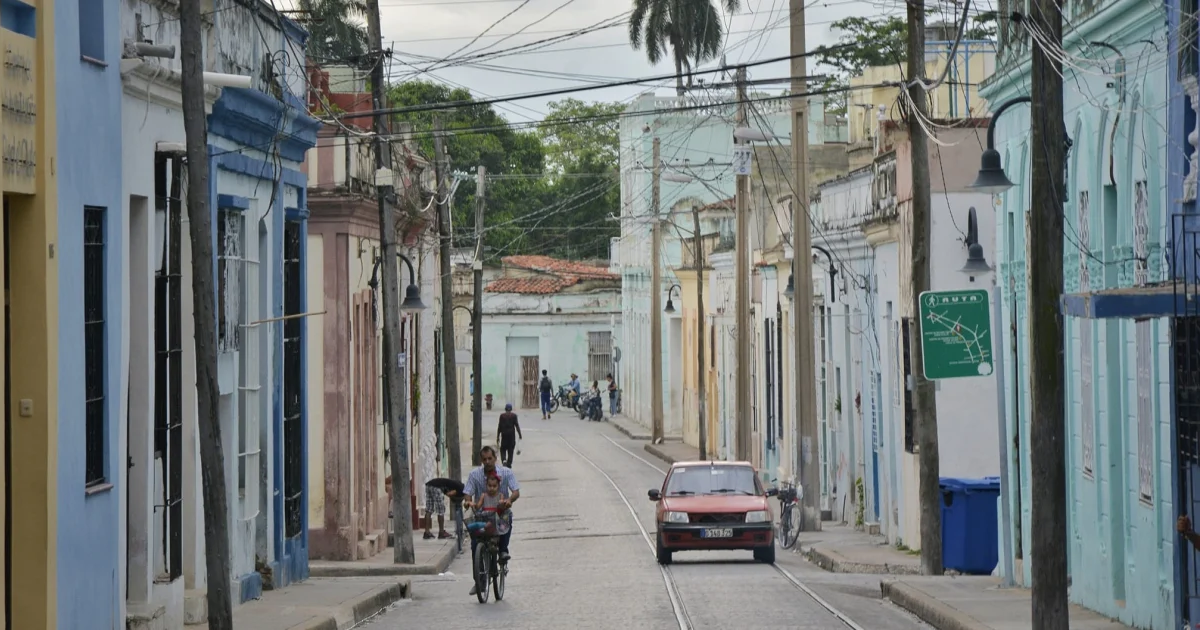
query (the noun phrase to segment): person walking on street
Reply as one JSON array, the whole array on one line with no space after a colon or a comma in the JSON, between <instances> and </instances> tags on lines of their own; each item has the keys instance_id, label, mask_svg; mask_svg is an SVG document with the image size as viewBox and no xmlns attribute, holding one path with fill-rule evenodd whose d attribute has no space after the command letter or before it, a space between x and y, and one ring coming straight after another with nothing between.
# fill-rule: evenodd
<instances>
[{"instance_id":1,"label":"person walking on street","mask_svg":"<svg viewBox=\"0 0 1200 630\"><path fill-rule=\"evenodd\" d=\"M543 420L549 420L551 412L552 388L552 382L548 375L547 370L542 370L542 376L539 384L541 409L543 416Z\"/></svg>"},{"instance_id":2,"label":"person walking on street","mask_svg":"<svg viewBox=\"0 0 1200 630\"><path fill-rule=\"evenodd\" d=\"M610 418L615 416L618 392L614 377L610 372L607 377L607 388L610 405Z\"/></svg>"},{"instance_id":3,"label":"person walking on street","mask_svg":"<svg viewBox=\"0 0 1200 630\"><path fill-rule=\"evenodd\" d=\"M523 439L517 415L512 412L512 403L505 404L505 411L500 415L496 434L499 445L502 465L509 468L513 465L514 452L518 438Z\"/></svg>"}]
</instances>

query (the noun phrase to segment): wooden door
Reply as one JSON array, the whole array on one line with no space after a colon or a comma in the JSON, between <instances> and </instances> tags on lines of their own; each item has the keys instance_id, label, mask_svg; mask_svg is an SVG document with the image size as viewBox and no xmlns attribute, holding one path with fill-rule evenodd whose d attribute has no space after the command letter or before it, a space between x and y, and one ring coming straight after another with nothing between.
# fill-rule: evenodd
<instances>
[{"instance_id":1,"label":"wooden door","mask_svg":"<svg viewBox=\"0 0 1200 630\"><path fill-rule=\"evenodd\" d=\"M539 408L539 357L535 356L521 356L521 362L522 384L521 392L522 408Z\"/></svg>"}]
</instances>

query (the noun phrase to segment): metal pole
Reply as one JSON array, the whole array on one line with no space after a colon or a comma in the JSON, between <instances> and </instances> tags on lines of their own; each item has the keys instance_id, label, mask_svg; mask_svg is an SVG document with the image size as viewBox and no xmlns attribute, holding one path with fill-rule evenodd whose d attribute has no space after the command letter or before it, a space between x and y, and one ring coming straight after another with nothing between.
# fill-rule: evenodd
<instances>
[{"instance_id":1,"label":"metal pole","mask_svg":"<svg viewBox=\"0 0 1200 630\"><path fill-rule=\"evenodd\" d=\"M1011 490L1009 478L1007 422L1006 413L1006 379L1005 352L1003 348L1003 335L994 335L995 349L993 353L995 357L995 366L999 441L1001 522L1000 552L1004 587L1014 586L1012 542L1010 537L1012 517L1008 494ZM993 331L1002 332L1002 307L1001 303L1002 287L997 284L993 288Z\"/></svg>"},{"instance_id":2,"label":"metal pole","mask_svg":"<svg viewBox=\"0 0 1200 630\"><path fill-rule=\"evenodd\" d=\"M931 196L927 134L921 120L927 117L927 93L919 82L924 79L925 11L923 0L907 0L908 26L907 72L910 83L908 90L910 108L908 126L911 147L912 181L910 258L911 314L919 314L919 298L922 293L931 289L930 270ZM920 510L921 573L928 575L943 574L940 474L935 384L924 377L920 325L910 329L911 364L917 432L919 469L918 478L918 495Z\"/></svg>"},{"instance_id":3,"label":"metal pole","mask_svg":"<svg viewBox=\"0 0 1200 630\"><path fill-rule=\"evenodd\" d=\"M819 504L821 464L813 452L819 441L816 388L813 372L816 365L814 346L812 260L810 255L811 239L809 214L808 153L808 129L809 109L806 77L805 0L790 0L791 91L798 96L792 99L792 158L793 180L792 230L794 291L794 327L795 359L793 369L796 399L795 414L798 439L796 444L803 501L802 531L819 531L821 527Z\"/></svg>"},{"instance_id":4,"label":"metal pole","mask_svg":"<svg viewBox=\"0 0 1200 630\"><path fill-rule=\"evenodd\" d=\"M661 292L661 272L660 268L661 244L661 227L659 217L661 178L660 139L655 136L652 147L652 199L651 203L652 221L652 240L650 265L651 273L650 289L651 349L651 391L652 443L659 444L664 440L662 383Z\"/></svg>"},{"instance_id":5,"label":"metal pole","mask_svg":"<svg viewBox=\"0 0 1200 630\"><path fill-rule=\"evenodd\" d=\"M736 279L735 295L736 309L735 327L737 335L735 347L736 359L735 403L738 414L736 428L735 451L737 459L744 461L752 461L754 452L752 426L751 367L754 363L749 350L753 333L750 323L749 285L750 281L749 250L749 175L737 174L736 179L735 275ZM739 127L746 125L747 116L746 73L745 67L739 67L735 75L738 103L735 125Z\"/></svg>"},{"instance_id":6,"label":"metal pole","mask_svg":"<svg viewBox=\"0 0 1200 630\"><path fill-rule=\"evenodd\" d=\"M692 212L694 243L694 261L697 277L697 363L699 442L699 457L701 461L708 459L707 404L706 381L706 347L709 340L705 334L706 314L704 295L704 275L705 259L699 219L699 208L693 204Z\"/></svg>"},{"instance_id":7,"label":"metal pole","mask_svg":"<svg viewBox=\"0 0 1200 630\"><path fill-rule=\"evenodd\" d=\"M380 225L382 300L383 321L385 333L383 337L383 383L387 404L383 407L390 413L386 418L392 478L392 505L394 540L393 562L400 564L411 564L415 562L412 534L412 512L411 473L408 443L406 385L402 369L394 366L400 355L398 348L401 327L399 309L397 250L394 238L394 215L385 200L389 187L376 181L376 191ZM372 51L378 58L372 69L372 100L377 113L383 106L383 53L378 0L369 0L367 19ZM390 143L385 143L382 138L386 131L382 115L376 113L373 118L375 161L377 170L389 169L391 165ZM400 371L399 378L390 378L396 368Z\"/></svg>"},{"instance_id":8,"label":"metal pole","mask_svg":"<svg viewBox=\"0 0 1200 630\"><path fill-rule=\"evenodd\" d=\"M475 229L477 242L473 263L473 307L471 311L472 327L472 355L473 387L472 398L473 420L473 445L472 462L475 467L481 464L480 455L482 444L483 423L482 418L482 327L483 258L483 220L485 208L485 182L486 170L484 166L478 166L477 176Z\"/></svg>"}]
</instances>

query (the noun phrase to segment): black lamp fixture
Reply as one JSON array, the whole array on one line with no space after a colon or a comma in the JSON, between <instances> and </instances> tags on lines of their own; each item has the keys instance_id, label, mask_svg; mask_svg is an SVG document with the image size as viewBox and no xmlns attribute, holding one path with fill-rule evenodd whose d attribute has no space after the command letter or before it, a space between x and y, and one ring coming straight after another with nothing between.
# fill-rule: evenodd
<instances>
[{"instance_id":1,"label":"black lamp fixture","mask_svg":"<svg viewBox=\"0 0 1200 630\"><path fill-rule=\"evenodd\" d=\"M674 284L669 288L668 293L668 298L666 306L663 311L668 314L676 312L676 310L673 304L671 297L673 293L677 290L681 289L680 285Z\"/></svg>"},{"instance_id":2,"label":"black lamp fixture","mask_svg":"<svg viewBox=\"0 0 1200 630\"><path fill-rule=\"evenodd\" d=\"M981 157L981 165L977 178L970 188L977 191L990 194L1000 194L1015 186L1005 174L999 152L995 149L994 138L996 121L1007 109L1017 104L1031 102L1030 96L1018 96L1007 101L997 108L990 119L987 131L987 145Z\"/></svg>"},{"instance_id":3,"label":"black lamp fixture","mask_svg":"<svg viewBox=\"0 0 1200 630\"><path fill-rule=\"evenodd\" d=\"M794 299L795 289L794 274L789 274L788 282L784 291L783 295L790 301Z\"/></svg>"},{"instance_id":4,"label":"black lamp fixture","mask_svg":"<svg viewBox=\"0 0 1200 630\"><path fill-rule=\"evenodd\" d=\"M968 274L979 274L991 271L992 267L986 262L982 245L978 241L978 230L976 209L972 207L968 210L966 242L968 253L967 261L961 271Z\"/></svg>"},{"instance_id":5,"label":"black lamp fixture","mask_svg":"<svg viewBox=\"0 0 1200 630\"><path fill-rule=\"evenodd\" d=\"M405 291L405 297L400 306L401 311L420 311L426 308L421 299L420 294L420 289L416 283L415 272L411 261L403 253L397 253L397 255L406 265L408 269L410 278L410 282ZM372 275L368 282L368 286L375 290L378 286L378 277L379 267L382 261L382 257L377 257L373 267Z\"/></svg>"}]
</instances>

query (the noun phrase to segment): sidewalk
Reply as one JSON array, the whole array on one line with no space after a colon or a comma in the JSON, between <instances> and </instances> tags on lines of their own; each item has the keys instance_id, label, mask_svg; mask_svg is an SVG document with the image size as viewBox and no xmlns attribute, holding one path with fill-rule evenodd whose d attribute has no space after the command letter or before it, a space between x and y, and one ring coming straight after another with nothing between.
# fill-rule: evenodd
<instances>
[{"instance_id":1,"label":"sidewalk","mask_svg":"<svg viewBox=\"0 0 1200 630\"><path fill-rule=\"evenodd\" d=\"M426 575L436 575L445 571L456 555L455 542L454 538L441 540L422 540L423 529L418 529L414 534L415 563L410 565L393 563L393 548L389 546L379 553L365 560L345 561L310 560L310 576L335 578L346 577L372 577ZM453 521L448 518L447 528L453 530Z\"/></svg>"},{"instance_id":2,"label":"sidewalk","mask_svg":"<svg viewBox=\"0 0 1200 630\"><path fill-rule=\"evenodd\" d=\"M883 596L939 630L1021 630L1031 628L1031 611L1030 591L1022 588L1001 588L999 579L994 577L910 577L880 582ZM1072 630L1125 630L1129 627L1078 606L1071 604L1069 625Z\"/></svg>"},{"instance_id":3,"label":"sidewalk","mask_svg":"<svg viewBox=\"0 0 1200 630\"><path fill-rule=\"evenodd\" d=\"M624 414L618 414L617 416L609 418L608 422L615 428L630 439L642 441L650 441L652 437L651 429L640 425ZM664 444L682 444L682 437L678 435L666 435L664 438Z\"/></svg>"},{"instance_id":4,"label":"sidewalk","mask_svg":"<svg viewBox=\"0 0 1200 630\"><path fill-rule=\"evenodd\" d=\"M311 578L277 590L265 591L261 599L248 602L234 609L234 629L239 630L345 630L377 614L395 602L412 596L409 580L387 579L333 579ZM194 629L207 628L207 623L187 627Z\"/></svg>"},{"instance_id":5,"label":"sidewalk","mask_svg":"<svg viewBox=\"0 0 1200 630\"><path fill-rule=\"evenodd\" d=\"M672 441L668 440L660 444L647 444L643 446L645 450L659 459L669 464L673 464L680 461L694 461L699 457L698 448L684 443L681 441Z\"/></svg>"}]
</instances>

